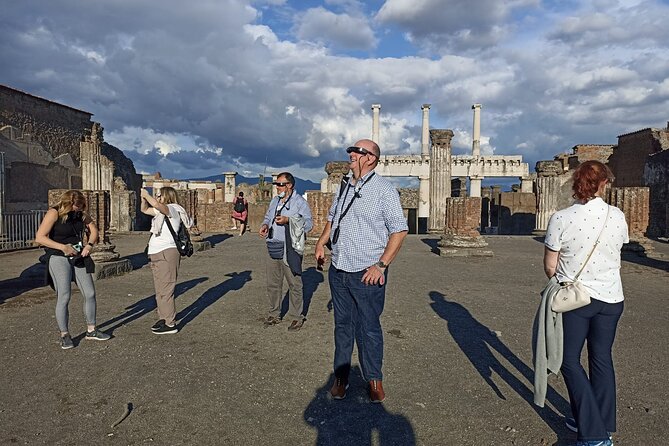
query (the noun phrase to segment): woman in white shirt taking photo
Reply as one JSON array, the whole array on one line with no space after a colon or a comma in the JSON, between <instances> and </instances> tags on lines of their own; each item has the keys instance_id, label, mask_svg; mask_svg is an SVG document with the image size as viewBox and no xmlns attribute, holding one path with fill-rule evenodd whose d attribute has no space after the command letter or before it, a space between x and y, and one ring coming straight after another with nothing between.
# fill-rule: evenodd
<instances>
[{"instance_id":1,"label":"woman in white shirt taking photo","mask_svg":"<svg viewBox=\"0 0 669 446\"><path fill-rule=\"evenodd\" d=\"M148 251L156 295L157 311L159 320L150 329L156 334L172 334L177 333L175 299L174 295L181 255L177 249L174 238L166 223L168 217L175 234L178 233L181 224L186 224L187 229L191 226L189 218L184 208L177 203L177 194L175 189L171 187L162 187L154 199L145 189L141 189L141 209L143 213L152 216L151 235L148 246Z\"/></svg>"}]
</instances>

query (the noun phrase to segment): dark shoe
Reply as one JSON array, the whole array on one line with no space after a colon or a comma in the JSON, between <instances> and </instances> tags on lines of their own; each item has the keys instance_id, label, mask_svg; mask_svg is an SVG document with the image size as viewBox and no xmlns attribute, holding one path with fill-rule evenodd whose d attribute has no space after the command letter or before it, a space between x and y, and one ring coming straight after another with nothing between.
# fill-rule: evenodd
<instances>
[{"instance_id":1,"label":"dark shoe","mask_svg":"<svg viewBox=\"0 0 669 446\"><path fill-rule=\"evenodd\" d=\"M336 378L334 383L332 387L329 392L331 397L336 400L343 400L346 396L346 391L349 386L347 382L346 384L342 378Z\"/></svg>"},{"instance_id":2,"label":"dark shoe","mask_svg":"<svg viewBox=\"0 0 669 446\"><path fill-rule=\"evenodd\" d=\"M566 417L565 420L565 425L569 430L573 432L578 433L578 427L576 422L574 418Z\"/></svg>"},{"instance_id":3,"label":"dark shoe","mask_svg":"<svg viewBox=\"0 0 669 446\"><path fill-rule=\"evenodd\" d=\"M382 403L385 399L385 393L383 389L382 382L381 380L372 380L369 382L370 388L370 399L372 403Z\"/></svg>"},{"instance_id":4,"label":"dark shoe","mask_svg":"<svg viewBox=\"0 0 669 446\"><path fill-rule=\"evenodd\" d=\"M85 339L90 340L95 340L104 341L108 340L112 337L111 336L98 330L99 329L95 329L91 332L86 332L85 337Z\"/></svg>"},{"instance_id":5,"label":"dark shoe","mask_svg":"<svg viewBox=\"0 0 669 446\"><path fill-rule=\"evenodd\" d=\"M281 321L282 320L278 318L273 316L268 316L268 317L264 319L263 323L265 324L263 325L269 326L279 324Z\"/></svg>"},{"instance_id":6,"label":"dark shoe","mask_svg":"<svg viewBox=\"0 0 669 446\"><path fill-rule=\"evenodd\" d=\"M176 325L168 326L170 325L164 324L163 325L163 326L158 328L154 330L152 330L154 334L174 334L178 332Z\"/></svg>"},{"instance_id":7,"label":"dark shoe","mask_svg":"<svg viewBox=\"0 0 669 446\"><path fill-rule=\"evenodd\" d=\"M61 337L61 348L65 350L65 349L69 349L74 348L74 345L70 335L68 334L67 334Z\"/></svg>"},{"instance_id":8,"label":"dark shoe","mask_svg":"<svg viewBox=\"0 0 669 446\"><path fill-rule=\"evenodd\" d=\"M165 319L161 319L157 321L151 328L152 331L155 331L161 328L165 325Z\"/></svg>"},{"instance_id":9,"label":"dark shoe","mask_svg":"<svg viewBox=\"0 0 669 446\"><path fill-rule=\"evenodd\" d=\"M298 331L302 328L304 321L302 320L293 320L288 328L288 331Z\"/></svg>"}]
</instances>

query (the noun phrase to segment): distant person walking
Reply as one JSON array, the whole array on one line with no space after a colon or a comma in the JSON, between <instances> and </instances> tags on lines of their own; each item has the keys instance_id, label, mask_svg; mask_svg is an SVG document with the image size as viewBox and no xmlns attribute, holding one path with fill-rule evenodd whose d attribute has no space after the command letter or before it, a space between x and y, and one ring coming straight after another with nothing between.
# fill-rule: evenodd
<instances>
[{"instance_id":1,"label":"distant person walking","mask_svg":"<svg viewBox=\"0 0 669 446\"><path fill-rule=\"evenodd\" d=\"M624 215L620 209L608 205L602 199L606 188L613 180L613 175L607 166L597 161L586 161L578 166L574 173L572 187L574 192L575 204L554 214L548 224L545 240L544 269L549 278L556 276L557 282L572 282L589 255L601 231L599 241L578 280L590 291L591 303L585 306L562 314L564 337L562 372L568 390L571 407L574 419L566 419L567 427L577 432L578 446L612 446L611 433L616 432L616 387L612 351L617 325L624 309L624 297L620 274L622 245L629 241L628 230ZM581 352L587 339L589 374L585 372L581 363Z\"/></svg>"},{"instance_id":2,"label":"distant person walking","mask_svg":"<svg viewBox=\"0 0 669 446\"><path fill-rule=\"evenodd\" d=\"M232 230L238 230L237 225L239 222L239 236L243 235L246 229L248 216L248 203L244 196L244 192L240 191L237 198L235 200L233 207L232 217L233 225Z\"/></svg>"},{"instance_id":3,"label":"distant person walking","mask_svg":"<svg viewBox=\"0 0 669 446\"><path fill-rule=\"evenodd\" d=\"M304 239L313 226L311 210L305 199L294 190L295 182L293 175L288 172L278 174L275 184L279 195L272 199L259 231L259 235L266 239L269 257L267 264L267 292L269 304L269 314L264 320L264 324L268 326L275 325L281 322L281 305L283 298L283 280L286 279L289 289L289 307L287 316L291 321L288 331L299 331L304 324L303 307L302 260L304 245Z\"/></svg>"},{"instance_id":4,"label":"distant person walking","mask_svg":"<svg viewBox=\"0 0 669 446\"><path fill-rule=\"evenodd\" d=\"M346 149L349 156L352 178L343 184L329 211L327 223L316 245L315 252L316 259L320 262L325 259L324 246L330 241L332 248L332 263L328 275L334 310L335 329L334 334L335 345L334 366L335 381L329 393L335 399L341 399L345 397L348 384L354 340L357 339L362 372L369 385L370 401L380 403L386 398L382 384L383 336L380 319L384 307L388 267L397 255L408 232L408 227L396 188L387 180L374 172L380 156L380 147L371 140L363 139Z\"/></svg>"},{"instance_id":5,"label":"distant person walking","mask_svg":"<svg viewBox=\"0 0 669 446\"><path fill-rule=\"evenodd\" d=\"M175 297L174 295L181 255L177 249L175 241L167 224L168 218L175 233L178 233L181 224L185 224L188 229L192 224L184 208L177 203L177 194L175 189L171 187L162 187L154 199L145 188L141 190L141 208L142 212L153 217L151 225L151 236L149 240L147 253L150 260L150 265L153 275L156 297L158 320L150 329L156 334L173 334L178 332L175 319L176 315Z\"/></svg>"},{"instance_id":6,"label":"distant person walking","mask_svg":"<svg viewBox=\"0 0 669 446\"><path fill-rule=\"evenodd\" d=\"M47 280L54 288L57 294L56 311L56 319L60 332L62 349L69 349L75 347L69 332L69 312L68 307L71 297L71 284L73 275L84 300L84 315L88 326L84 339L105 341L111 338L96 328L96 296L92 273L95 271L95 266L89 255L98 238L98 229L86 211L86 201L83 194L76 190L70 190L62 194L57 205L48 210L39 227L35 237L35 242L44 247L46 254Z\"/></svg>"}]
</instances>

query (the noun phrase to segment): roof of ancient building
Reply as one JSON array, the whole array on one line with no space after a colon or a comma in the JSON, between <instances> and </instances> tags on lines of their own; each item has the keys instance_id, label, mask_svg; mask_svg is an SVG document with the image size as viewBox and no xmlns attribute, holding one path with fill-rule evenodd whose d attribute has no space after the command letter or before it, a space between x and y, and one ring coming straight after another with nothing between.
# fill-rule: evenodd
<instances>
[{"instance_id":1,"label":"roof of ancient building","mask_svg":"<svg viewBox=\"0 0 669 446\"><path fill-rule=\"evenodd\" d=\"M635 134L650 131L658 131L663 130L665 129L651 128L644 128L636 131L631 132L619 135L618 134L618 138Z\"/></svg>"},{"instance_id":2,"label":"roof of ancient building","mask_svg":"<svg viewBox=\"0 0 669 446\"><path fill-rule=\"evenodd\" d=\"M74 107L60 103L29 93L23 91L0 83L0 88L2 88L17 93L37 99L43 101L70 109L79 112L87 114L90 116L93 116L93 113L88 112L84 110L78 109Z\"/></svg>"}]
</instances>

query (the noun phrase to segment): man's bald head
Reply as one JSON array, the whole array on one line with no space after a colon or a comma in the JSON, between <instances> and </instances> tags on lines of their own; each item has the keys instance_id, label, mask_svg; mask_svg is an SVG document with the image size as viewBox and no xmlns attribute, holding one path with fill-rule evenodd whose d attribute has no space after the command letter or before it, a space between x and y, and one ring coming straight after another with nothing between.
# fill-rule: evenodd
<instances>
[{"instance_id":1,"label":"man's bald head","mask_svg":"<svg viewBox=\"0 0 669 446\"><path fill-rule=\"evenodd\" d=\"M373 154L374 154L377 160L380 155L380 149L378 145L373 141L369 139L363 139L358 141L353 145L355 146L367 149L369 151Z\"/></svg>"}]
</instances>

